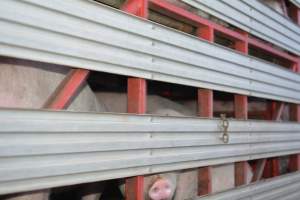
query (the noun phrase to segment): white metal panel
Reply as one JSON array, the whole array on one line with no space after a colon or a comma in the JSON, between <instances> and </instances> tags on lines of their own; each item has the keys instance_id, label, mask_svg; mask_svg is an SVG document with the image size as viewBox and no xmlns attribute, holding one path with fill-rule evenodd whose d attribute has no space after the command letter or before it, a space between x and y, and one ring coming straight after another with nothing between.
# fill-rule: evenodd
<instances>
[{"instance_id":1,"label":"white metal panel","mask_svg":"<svg viewBox=\"0 0 300 200\"><path fill-rule=\"evenodd\" d=\"M211 0L182 0L185 2L197 8L205 11L217 17L242 29L252 34L276 45L284 49L292 52L300 56L300 27L294 23L289 19L278 13L262 3L257 0L213 0L213 4Z\"/></svg>"},{"instance_id":2,"label":"white metal panel","mask_svg":"<svg viewBox=\"0 0 300 200\"><path fill-rule=\"evenodd\" d=\"M65 1L54 0L50 1L28 0L1 0L0 5L0 55L9 56L101 71L106 72L174 83L266 98L296 103L300 103L300 76L283 68L236 52L231 50L199 39L191 36L121 12L95 2L83 0Z\"/></svg>"},{"instance_id":3,"label":"white metal panel","mask_svg":"<svg viewBox=\"0 0 300 200\"><path fill-rule=\"evenodd\" d=\"M290 174L284 175L278 177L265 180L248 185L240 187L227 191L216 194L208 195L209 196L195 198L194 200L252 200L285 200L287 199L296 200L300 199L300 191L299 193L300 185L300 172L295 172Z\"/></svg>"},{"instance_id":4,"label":"white metal panel","mask_svg":"<svg viewBox=\"0 0 300 200\"><path fill-rule=\"evenodd\" d=\"M289 0L298 7L300 8L300 0Z\"/></svg>"},{"instance_id":5,"label":"white metal panel","mask_svg":"<svg viewBox=\"0 0 300 200\"><path fill-rule=\"evenodd\" d=\"M222 132L219 119L208 119L181 117L140 116L121 114L99 113L92 114L86 113L24 110L2 109L0 113L0 194L40 189L50 187L132 176L142 174L146 174L240 161L298 153L300 152L300 124L294 123L281 123L257 121L244 121L230 120L229 131L229 144L224 144L220 139Z\"/></svg>"}]
</instances>

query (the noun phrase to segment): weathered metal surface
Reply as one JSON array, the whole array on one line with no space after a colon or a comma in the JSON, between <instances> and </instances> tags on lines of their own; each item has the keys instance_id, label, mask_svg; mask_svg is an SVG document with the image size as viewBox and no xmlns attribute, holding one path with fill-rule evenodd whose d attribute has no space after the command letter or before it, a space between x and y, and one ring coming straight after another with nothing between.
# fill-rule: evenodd
<instances>
[{"instance_id":1,"label":"weathered metal surface","mask_svg":"<svg viewBox=\"0 0 300 200\"><path fill-rule=\"evenodd\" d=\"M299 153L300 149L300 124L294 123L281 123L258 121L240 121L230 120L228 131L230 136L228 144L224 144L220 137L222 133L219 119L208 119L181 117L175 117L141 116L120 114L61 112L3 109L0 112L1 127L0 132L0 194L19 192L59 186L146 174L205 166L224 163L290 154Z\"/></svg>"},{"instance_id":2,"label":"weathered metal surface","mask_svg":"<svg viewBox=\"0 0 300 200\"><path fill-rule=\"evenodd\" d=\"M83 0L70 1L8 0L2 0L0 4L0 55L8 56L53 63L124 75L132 76L223 91L284 101L296 103L300 103L300 76L278 66L235 52L231 50L167 28L162 26L118 11L95 2Z\"/></svg>"}]
</instances>

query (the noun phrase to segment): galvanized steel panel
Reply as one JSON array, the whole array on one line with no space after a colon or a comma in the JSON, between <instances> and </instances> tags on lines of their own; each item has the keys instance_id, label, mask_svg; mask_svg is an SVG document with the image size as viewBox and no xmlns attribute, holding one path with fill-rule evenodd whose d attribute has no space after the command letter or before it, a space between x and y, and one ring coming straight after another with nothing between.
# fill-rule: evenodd
<instances>
[{"instance_id":1,"label":"galvanized steel panel","mask_svg":"<svg viewBox=\"0 0 300 200\"><path fill-rule=\"evenodd\" d=\"M227 191L203 197L198 197L193 200L288 200L286 199L292 200L296 200L300 199L300 191L299 193L300 186L300 172L297 172L286 175L283 175L278 177L265 180L245 186L240 187Z\"/></svg>"},{"instance_id":2,"label":"galvanized steel panel","mask_svg":"<svg viewBox=\"0 0 300 200\"><path fill-rule=\"evenodd\" d=\"M246 56L231 50L170 29L154 23L121 12L95 2L83 0L66 1L54 0L50 1L30 0L1 0L0 5L0 55L9 56L70 66L85 68L93 70L106 72L174 83L266 98L296 103L300 103L300 76L281 67L250 57Z\"/></svg>"},{"instance_id":3,"label":"galvanized steel panel","mask_svg":"<svg viewBox=\"0 0 300 200\"><path fill-rule=\"evenodd\" d=\"M0 116L1 125L0 130L0 194L40 189L51 187L132 176L142 174L148 174L225 163L298 153L300 152L300 124L294 123L281 123L257 121L242 121L230 120L229 131L229 144L224 144L220 138L222 132L219 119L208 119L181 117L140 116L121 114L99 113L86 113L24 110L0 109Z\"/></svg>"},{"instance_id":4,"label":"galvanized steel panel","mask_svg":"<svg viewBox=\"0 0 300 200\"><path fill-rule=\"evenodd\" d=\"M300 30L299 26L294 23L289 19L278 13L272 9L257 0L214 0L213 2L210 0L181 0L197 8L205 11L217 17L242 29L252 34L276 45L284 49L292 52L300 56Z\"/></svg>"}]
</instances>

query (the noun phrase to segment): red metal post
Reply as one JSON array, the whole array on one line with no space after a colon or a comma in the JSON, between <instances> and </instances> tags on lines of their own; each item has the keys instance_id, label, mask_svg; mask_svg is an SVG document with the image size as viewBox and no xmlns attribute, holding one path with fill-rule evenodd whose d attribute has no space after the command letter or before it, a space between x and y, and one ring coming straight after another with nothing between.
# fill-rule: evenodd
<instances>
[{"instance_id":1,"label":"red metal post","mask_svg":"<svg viewBox=\"0 0 300 200\"><path fill-rule=\"evenodd\" d=\"M127 89L127 98L128 102L127 105L127 109L128 113L131 113L142 114L146 113L146 93L147 95L146 86L146 80L141 78L128 78Z\"/></svg>"},{"instance_id":2,"label":"red metal post","mask_svg":"<svg viewBox=\"0 0 300 200\"><path fill-rule=\"evenodd\" d=\"M211 167L209 166L205 167L202 167L198 169L198 195L200 196L210 194L212 191L212 184L211 180L212 178L211 171Z\"/></svg>"},{"instance_id":3,"label":"red metal post","mask_svg":"<svg viewBox=\"0 0 300 200\"><path fill-rule=\"evenodd\" d=\"M240 95L236 94L234 96L234 106L235 118L239 119L243 119L247 120L248 118L248 97L244 95ZM247 183L247 171L248 165L247 161L244 161L240 162L236 162L235 165L235 186L239 186L243 185ZM236 40L235 43L235 49L238 51L247 55L248 53L248 33L244 32L240 33L245 36L246 40Z\"/></svg>"},{"instance_id":4,"label":"red metal post","mask_svg":"<svg viewBox=\"0 0 300 200\"><path fill-rule=\"evenodd\" d=\"M211 42L214 42L214 29L210 26L200 26L197 30L197 35L201 38L202 38Z\"/></svg>"},{"instance_id":5,"label":"red metal post","mask_svg":"<svg viewBox=\"0 0 300 200\"><path fill-rule=\"evenodd\" d=\"M122 10L132 14L136 15L140 17L147 18L148 16L148 0L126 0L126 1L122 6L121 8Z\"/></svg>"},{"instance_id":6,"label":"red metal post","mask_svg":"<svg viewBox=\"0 0 300 200\"><path fill-rule=\"evenodd\" d=\"M293 172L296 171L300 170L300 154L297 154L290 156L289 167L289 171ZM290 119L293 121L300 122L300 106L295 104L291 104L290 107Z\"/></svg>"},{"instance_id":7,"label":"red metal post","mask_svg":"<svg viewBox=\"0 0 300 200\"><path fill-rule=\"evenodd\" d=\"M264 169L263 176L264 178L268 178L275 177L280 175L279 166L279 159L277 158L268 158Z\"/></svg>"},{"instance_id":8,"label":"red metal post","mask_svg":"<svg viewBox=\"0 0 300 200\"><path fill-rule=\"evenodd\" d=\"M300 9L296 6L293 4L291 4L289 8L289 12L290 16L291 17L293 21L299 25L300 25Z\"/></svg>"},{"instance_id":9,"label":"red metal post","mask_svg":"<svg viewBox=\"0 0 300 200\"><path fill-rule=\"evenodd\" d=\"M243 161L239 162L236 162L234 168L235 166L235 186L240 186L246 184L247 184L247 170L248 166L247 165L247 161Z\"/></svg>"},{"instance_id":10,"label":"red metal post","mask_svg":"<svg viewBox=\"0 0 300 200\"><path fill-rule=\"evenodd\" d=\"M139 176L135 177L127 178L125 182L125 199L128 200L143 200L144 198L144 177L142 176Z\"/></svg>"},{"instance_id":11,"label":"red metal post","mask_svg":"<svg viewBox=\"0 0 300 200\"><path fill-rule=\"evenodd\" d=\"M294 154L296 155L291 155L289 158L289 165L288 167L290 172L294 172L300 170L300 154Z\"/></svg>"},{"instance_id":12,"label":"red metal post","mask_svg":"<svg viewBox=\"0 0 300 200\"><path fill-rule=\"evenodd\" d=\"M63 80L56 89L55 91L49 98L43 107L58 110L67 108L70 103L72 99L79 90L84 82L85 82L88 76L89 72L89 70L81 69L72 69Z\"/></svg>"},{"instance_id":13,"label":"red metal post","mask_svg":"<svg viewBox=\"0 0 300 200\"><path fill-rule=\"evenodd\" d=\"M236 40L235 43L235 49L238 51L247 55L248 53L248 37L249 37L248 33L244 32L242 32L240 33L244 36L244 40Z\"/></svg>"},{"instance_id":14,"label":"red metal post","mask_svg":"<svg viewBox=\"0 0 300 200\"><path fill-rule=\"evenodd\" d=\"M211 118L213 117L213 91L208 89L198 89L198 115L202 117L206 117ZM199 196L208 194L212 192L211 172L211 168L212 167L208 166L207 167L203 167L199 168L198 173L198 194Z\"/></svg>"},{"instance_id":15,"label":"red metal post","mask_svg":"<svg viewBox=\"0 0 300 200\"><path fill-rule=\"evenodd\" d=\"M208 89L198 89L198 115L201 117L213 118L213 91ZM212 180L211 167L209 166L205 166L207 167L202 167L198 169L198 194L199 196L208 194L212 192L212 185L211 178ZM204 27L201 27L197 30L198 34L198 36L211 42L214 42L214 31L212 27L208 26Z\"/></svg>"},{"instance_id":16,"label":"red metal post","mask_svg":"<svg viewBox=\"0 0 300 200\"><path fill-rule=\"evenodd\" d=\"M127 109L128 113L143 114L146 112L147 83L146 80L141 78L128 78L127 89ZM144 200L144 176L136 176L138 177L133 177L125 179L125 200ZM140 17L147 18L148 16L148 0L127 0L122 7L122 10Z\"/></svg>"},{"instance_id":17,"label":"red metal post","mask_svg":"<svg viewBox=\"0 0 300 200\"><path fill-rule=\"evenodd\" d=\"M248 118L248 100L247 96L243 95L237 95L237 93L234 97L234 102L235 114L235 118L239 119L243 119L247 120Z\"/></svg>"},{"instance_id":18,"label":"red metal post","mask_svg":"<svg viewBox=\"0 0 300 200\"><path fill-rule=\"evenodd\" d=\"M291 172L300 170L300 154L297 154L290 156L289 161L289 171L291 171ZM294 104L290 104L290 109L289 113L290 115L290 119L291 121L300 122L300 105ZM300 72L300 57L299 60L296 64L295 62L295 72ZM299 9L297 7L298 11L299 13ZM299 22L300 24L300 21Z\"/></svg>"},{"instance_id":19,"label":"red metal post","mask_svg":"<svg viewBox=\"0 0 300 200\"><path fill-rule=\"evenodd\" d=\"M289 159L289 165L288 167L290 172L292 172L300 170L300 154L294 154L296 155L291 155ZM298 122L300 122L300 106L295 104L290 104L290 120Z\"/></svg>"},{"instance_id":20,"label":"red metal post","mask_svg":"<svg viewBox=\"0 0 300 200\"><path fill-rule=\"evenodd\" d=\"M276 158L271 158L267 159L264 170L263 175L264 178L269 178L274 177L280 175L279 167L280 163L279 164L279 159L275 157ZM278 108L283 107L283 103L281 107L279 102L279 105L277 102L273 101L268 105L267 113L268 112L267 118L268 120L272 120L279 119L282 111L278 111ZM283 108L282 109L283 111Z\"/></svg>"},{"instance_id":21,"label":"red metal post","mask_svg":"<svg viewBox=\"0 0 300 200\"><path fill-rule=\"evenodd\" d=\"M211 118L213 117L213 91L208 89L198 89L198 114L200 117L204 117Z\"/></svg>"}]
</instances>

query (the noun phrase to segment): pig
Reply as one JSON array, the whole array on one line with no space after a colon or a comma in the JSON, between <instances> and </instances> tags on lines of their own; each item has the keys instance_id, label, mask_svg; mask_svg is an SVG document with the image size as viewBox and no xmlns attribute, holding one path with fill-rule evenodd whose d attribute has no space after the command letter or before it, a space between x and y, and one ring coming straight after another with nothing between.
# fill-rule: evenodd
<instances>
[{"instance_id":1,"label":"pig","mask_svg":"<svg viewBox=\"0 0 300 200\"><path fill-rule=\"evenodd\" d=\"M29 108L41 108L49 97L66 75L70 69L66 67L28 61L5 58L2 58L0 66L1 67L0 80L0 107L6 107ZM163 173L145 177L145 199L153 200L164 199L172 199L179 200L187 198L191 198L197 194L197 170L192 169L175 172ZM127 112L127 98L126 94L110 93L98 93L95 95L89 86L85 84L69 106L67 110L81 111L104 112ZM147 113L156 115L175 116L192 116L197 114L196 110L156 95L149 95L147 99ZM105 188L105 182L81 185L79 195L82 200L95 200L100 198ZM16 200L29 199L37 200L49 198L49 190L46 190L33 193L26 193L10 196L6 199L12 199Z\"/></svg>"},{"instance_id":2,"label":"pig","mask_svg":"<svg viewBox=\"0 0 300 200\"><path fill-rule=\"evenodd\" d=\"M185 173L177 172L173 172L157 174L155 175L145 176L144 183L144 200L169 200L174 199L176 200L195 197L197 193L197 170L191 169L193 170L186 170ZM180 104L159 96L153 95L149 95L147 98L147 113L150 114L164 116L192 116L197 114L190 109ZM96 95L97 99L104 105L105 109L111 112L126 113L127 111L127 94L123 93L98 92ZM124 195L124 183L120 184L120 189ZM187 181L191 181L191 179L193 183L187 183ZM180 185L178 181L183 182Z\"/></svg>"},{"instance_id":3,"label":"pig","mask_svg":"<svg viewBox=\"0 0 300 200\"><path fill-rule=\"evenodd\" d=\"M194 169L188 169L175 172L163 173L155 175L146 176L144 186L144 196L145 200L151 200L170 199L179 200L192 198L197 195L198 179L198 170ZM197 108L186 106L156 95L149 95L147 98L147 113L149 114L165 116L195 116L197 113ZM213 166L212 169L212 191L220 191L235 187L234 186L234 164L225 164L227 165ZM104 106L108 110L114 112L127 112L127 98L126 94L114 93L103 93L96 93L97 98ZM114 98L114 102L110 100Z\"/></svg>"},{"instance_id":4,"label":"pig","mask_svg":"<svg viewBox=\"0 0 300 200\"><path fill-rule=\"evenodd\" d=\"M144 196L145 200L171 200L173 197L176 189L178 176L178 173L173 172L173 173L158 174L158 175L147 176L145 179L145 183L146 187L144 189Z\"/></svg>"},{"instance_id":5,"label":"pig","mask_svg":"<svg viewBox=\"0 0 300 200\"><path fill-rule=\"evenodd\" d=\"M145 200L153 200L172 199L176 200L189 199L197 196L198 184L198 169L189 169L187 170L182 170L174 172L163 173L149 176L145 176L144 191L144 196ZM147 98L147 113L150 114L164 116L193 116L197 115L197 107L192 105L188 106L178 103L156 95L149 95ZM223 164L225 165L213 166L212 169L212 191L217 192L229 189L235 187L234 178L234 164ZM120 93L98 92L96 95L98 99L108 111L124 113L127 111L127 97L125 93ZM247 177L247 181L250 182L252 177L252 172L249 164L247 168L248 173ZM124 193L124 184L120 184L121 191ZM254 108L257 105L253 105Z\"/></svg>"}]
</instances>

